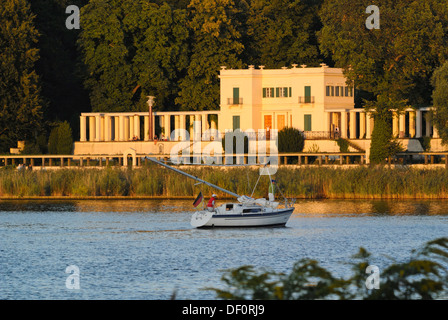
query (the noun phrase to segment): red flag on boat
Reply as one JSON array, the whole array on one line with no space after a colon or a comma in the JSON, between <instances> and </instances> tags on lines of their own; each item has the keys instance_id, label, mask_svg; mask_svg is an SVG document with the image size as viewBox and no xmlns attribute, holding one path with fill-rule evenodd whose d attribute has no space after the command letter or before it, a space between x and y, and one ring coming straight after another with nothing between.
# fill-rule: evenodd
<instances>
[{"instance_id":1,"label":"red flag on boat","mask_svg":"<svg viewBox=\"0 0 448 320\"><path fill-rule=\"evenodd\" d=\"M202 192L201 191L193 203L193 206L196 207L202 202L203 198Z\"/></svg>"}]
</instances>

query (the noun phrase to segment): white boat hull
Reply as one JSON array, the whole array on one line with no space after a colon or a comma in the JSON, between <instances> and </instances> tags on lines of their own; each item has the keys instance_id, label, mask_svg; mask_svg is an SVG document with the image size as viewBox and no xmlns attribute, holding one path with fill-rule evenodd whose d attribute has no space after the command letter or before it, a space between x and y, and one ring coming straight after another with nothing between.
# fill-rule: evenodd
<instances>
[{"instance_id":1,"label":"white boat hull","mask_svg":"<svg viewBox=\"0 0 448 320\"><path fill-rule=\"evenodd\" d=\"M278 226L284 226L288 221L295 208L278 209L272 212L237 214L212 214L210 218L210 212L202 211L195 213L192 218L192 225L196 227L255 227Z\"/></svg>"}]
</instances>

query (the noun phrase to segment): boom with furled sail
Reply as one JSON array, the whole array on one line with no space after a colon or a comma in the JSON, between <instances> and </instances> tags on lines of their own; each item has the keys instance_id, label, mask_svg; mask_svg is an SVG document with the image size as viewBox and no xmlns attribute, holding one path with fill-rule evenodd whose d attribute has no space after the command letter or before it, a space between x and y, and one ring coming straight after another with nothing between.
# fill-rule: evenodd
<instances>
[{"instance_id":1,"label":"boom with furled sail","mask_svg":"<svg viewBox=\"0 0 448 320\"><path fill-rule=\"evenodd\" d=\"M165 163L159 161L154 158L146 157L148 159L153 162L169 169L176 172L195 180L211 187L221 191L230 195L237 198L240 198L241 196L235 193L225 189L206 181L194 176L182 171L165 164Z\"/></svg>"},{"instance_id":2,"label":"boom with furled sail","mask_svg":"<svg viewBox=\"0 0 448 320\"><path fill-rule=\"evenodd\" d=\"M278 208L280 202L277 202L263 198L257 199L244 195L239 195L233 192L220 187L216 185L170 166L162 162L150 157L145 158L168 169L178 173L237 198L239 203L227 203L215 208L207 208L213 210L204 210L195 212L192 217L191 222L192 226L197 227L212 227L216 226L223 227L236 227L285 225L294 210L293 206L294 202L289 203L285 197L285 208Z\"/></svg>"}]
</instances>

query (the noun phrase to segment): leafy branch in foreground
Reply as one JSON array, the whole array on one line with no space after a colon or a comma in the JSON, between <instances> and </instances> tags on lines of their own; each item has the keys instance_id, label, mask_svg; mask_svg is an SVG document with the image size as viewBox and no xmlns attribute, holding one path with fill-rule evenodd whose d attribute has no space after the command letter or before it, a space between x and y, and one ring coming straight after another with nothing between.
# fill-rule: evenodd
<instances>
[{"instance_id":1,"label":"leafy branch in foreground","mask_svg":"<svg viewBox=\"0 0 448 320\"><path fill-rule=\"evenodd\" d=\"M253 266L243 266L238 268L226 270L221 279L228 288L206 288L215 292L220 299L246 299L285 300L306 299L386 299L397 300L420 299L434 299L445 297L448 293L447 287L448 244L448 238L440 238L427 243L419 250L414 250L408 261L392 264L381 272L379 289L367 289L366 284L367 275L365 270L370 264L369 259L371 255L364 248L360 248L359 252L353 256L354 262L351 262L353 274L350 278L346 279L335 277L327 270L319 265L317 261L308 259L302 259L295 264L290 274L279 273L265 270L256 271Z\"/></svg>"}]
</instances>

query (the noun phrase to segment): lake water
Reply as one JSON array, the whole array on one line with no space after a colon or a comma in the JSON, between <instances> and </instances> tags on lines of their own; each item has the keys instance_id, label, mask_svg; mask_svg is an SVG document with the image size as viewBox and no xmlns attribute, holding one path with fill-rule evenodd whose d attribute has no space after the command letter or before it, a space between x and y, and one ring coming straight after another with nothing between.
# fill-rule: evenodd
<instances>
[{"instance_id":1,"label":"lake water","mask_svg":"<svg viewBox=\"0 0 448 320\"><path fill-rule=\"evenodd\" d=\"M222 270L250 264L260 268L264 267L276 271L289 272L295 262L303 258L313 258L337 276L351 276L350 266L346 264L361 246L373 254L372 263L381 268L391 264L390 256L399 261L405 261L413 250L430 240L448 235L448 201L384 201L346 200L297 201L295 211L285 228L221 229L193 229L189 223L193 201L111 201L0 201L0 299L169 299L175 291L177 299L215 299L214 292L202 289L221 286ZM79 289L67 289L67 266L79 267Z\"/></svg>"}]
</instances>

